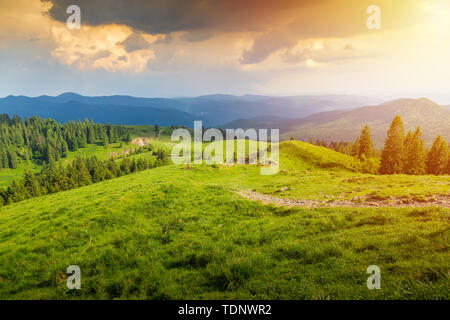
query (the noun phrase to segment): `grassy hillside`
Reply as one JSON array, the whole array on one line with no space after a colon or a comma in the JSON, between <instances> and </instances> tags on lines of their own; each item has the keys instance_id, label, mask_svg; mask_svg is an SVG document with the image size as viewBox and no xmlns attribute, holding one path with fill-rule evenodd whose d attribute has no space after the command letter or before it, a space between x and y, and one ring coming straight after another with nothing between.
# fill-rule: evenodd
<instances>
[{"instance_id":1,"label":"grassy hillside","mask_svg":"<svg viewBox=\"0 0 450 320\"><path fill-rule=\"evenodd\" d=\"M196 299L200 298L259 299L394 299L449 299L449 209L435 207L417 208L319 208L313 209L276 207L247 200L233 191L244 189L289 198L307 198L325 200L343 195L350 197L355 194L373 191L384 192L388 185L392 194L423 196L430 193L450 193L450 177L372 176L351 172L346 157L325 149L297 142L285 142L280 145L282 169L276 176L260 176L258 166L195 166L191 169L181 166L166 166L81 188L13 204L0 209L0 298L34 298L51 299L76 298ZM82 275L82 290L69 292L65 287L66 267L74 264L80 266ZM366 286L366 268L373 263L381 267L383 289L370 291Z\"/></svg>"}]
</instances>

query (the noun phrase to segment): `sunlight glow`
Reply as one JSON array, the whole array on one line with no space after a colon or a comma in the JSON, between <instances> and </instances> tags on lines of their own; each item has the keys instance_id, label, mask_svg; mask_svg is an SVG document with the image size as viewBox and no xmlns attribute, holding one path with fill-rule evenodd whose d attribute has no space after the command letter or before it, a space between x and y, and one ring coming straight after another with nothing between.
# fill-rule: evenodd
<instances>
[{"instance_id":1,"label":"sunlight glow","mask_svg":"<svg viewBox=\"0 0 450 320\"><path fill-rule=\"evenodd\" d=\"M420 3L420 5L427 16L428 25L429 25L432 32L439 35L448 35L450 40L450 3L448 0L442 1L437 0L435 1L424 1Z\"/></svg>"}]
</instances>

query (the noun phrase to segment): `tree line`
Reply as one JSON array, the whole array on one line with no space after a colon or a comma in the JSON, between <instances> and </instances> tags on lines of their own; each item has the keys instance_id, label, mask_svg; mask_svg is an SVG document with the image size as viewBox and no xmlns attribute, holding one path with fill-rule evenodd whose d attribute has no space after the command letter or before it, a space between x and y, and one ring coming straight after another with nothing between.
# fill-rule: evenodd
<instances>
[{"instance_id":1,"label":"tree line","mask_svg":"<svg viewBox=\"0 0 450 320\"><path fill-rule=\"evenodd\" d=\"M423 134L419 125L415 131L410 130L406 135L401 117L397 115L392 122L388 131L383 150L380 152L373 147L373 143L370 128L366 125L354 143L350 142L329 142L310 139L310 143L332 149L358 158L363 163L363 171L371 173L388 174L402 174L417 175L428 174L441 175L450 174L450 146L442 136L438 136L434 141L430 150L428 150L422 137Z\"/></svg>"},{"instance_id":2,"label":"tree line","mask_svg":"<svg viewBox=\"0 0 450 320\"><path fill-rule=\"evenodd\" d=\"M86 119L83 121L73 121L63 124L61 124L52 119L42 119L36 116L23 120L17 116L10 117L8 114L0 114L0 168L17 168L18 159L22 159L26 161L31 160L37 162L43 162L58 161L59 159L67 157L68 151L76 151L80 148L84 148L87 144L100 143L106 146L111 143L130 140L130 135L123 126L98 124Z\"/></svg>"},{"instance_id":3,"label":"tree line","mask_svg":"<svg viewBox=\"0 0 450 320\"><path fill-rule=\"evenodd\" d=\"M427 173L437 175L450 174L450 168L449 147L446 141L440 135L435 139L430 150L426 150L420 126L416 129L414 133L410 130L406 136L405 136L403 123L401 117L397 115L388 130L384 148L381 155L380 170L380 174L407 174L418 175Z\"/></svg>"},{"instance_id":4,"label":"tree line","mask_svg":"<svg viewBox=\"0 0 450 320\"><path fill-rule=\"evenodd\" d=\"M168 163L168 158L165 150L161 149L153 152L156 157L155 161L149 158L131 159L127 156L123 158L120 164L112 156L109 160L101 161L95 156L84 158L79 156L64 168L61 161L58 165L54 160L45 164L39 173L35 174L27 170L22 178L13 182L7 189L0 189L0 206L9 204L40 196L59 192L84 186L148 169L164 165Z\"/></svg>"}]
</instances>

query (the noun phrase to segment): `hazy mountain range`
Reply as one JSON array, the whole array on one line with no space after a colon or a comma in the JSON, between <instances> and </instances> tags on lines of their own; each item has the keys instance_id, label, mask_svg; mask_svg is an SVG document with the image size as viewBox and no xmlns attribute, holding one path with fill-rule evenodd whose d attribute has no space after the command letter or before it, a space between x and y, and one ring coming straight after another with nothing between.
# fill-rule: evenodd
<instances>
[{"instance_id":1,"label":"hazy mountain range","mask_svg":"<svg viewBox=\"0 0 450 320\"><path fill-rule=\"evenodd\" d=\"M402 116L406 130L412 129L421 124L424 137L428 144L439 134L450 141L450 106L441 106L425 98L419 99L402 99L381 103L378 99L349 95L338 95L278 97L251 95L242 96L224 95L212 95L189 98L140 98L128 96L108 96L88 97L73 93L66 93L55 97L49 96L30 97L22 96L10 96L0 99L0 112L23 117L37 116L53 118L62 122L87 118L102 123L133 125L156 124L161 126L178 125L193 126L194 120L202 120L205 127L240 128L279 128L283 139L289 139L292 135L297 139L306 140L310 138L340 141L353 141L359 134L362 128L367 124L371 127L376 147L382 146L386 132L393 118L398 114Z\"/></svg>"},{"instance_id":2,"label":"hazy mountain range","mask_svg":"<svg viewBox=\"0 0 450 320\"><path fill-rule=\"evenodd\" d=\"M304 117L318 112L347 109L369 104L376 100L364 97L342 95L279 97L248 95L244 96L220 95L213 95L190 98L175 98L171 99L159 98L139 98L128 96L111 96L89 97L71 93L66 93L55 97L41 96L32 98L23 96L10 96L0 99L0 113L16 114L22 117L37 115L44 117L50 117L62 122L87 118L102 123L138 125L146 124L173 125L181 125L192 126L194 120L202 120L205 126L218 126L238 119L262 117L275 120Z\"/></svg>"},{"instance_id":3,"label":"hazy mountain range","mask_svg":"<svg viewBox=\"0 0 450 320\"><path fill-rule=\"evenodd\" d=\"M283 139L288 139L293 136L297 139L306 141L311 137L315 139L322 139L330 141L354 141L366 124L370 126L375 144L378 148L382 146L388 129L393 119L397 114L402 117L406 131L413 130L420 124L425 141L429 144L435 139L437 135L442 135L446 140L450 140L450 109L439 105L428 99L422 98L420 99L400 99L373 106L360 107L350 110L342 110L323 112L301 118L278 121L263 122L252 119L246 119L234 121L224 126L231 128L279 128Z\"/></svg>"}]
</instances>

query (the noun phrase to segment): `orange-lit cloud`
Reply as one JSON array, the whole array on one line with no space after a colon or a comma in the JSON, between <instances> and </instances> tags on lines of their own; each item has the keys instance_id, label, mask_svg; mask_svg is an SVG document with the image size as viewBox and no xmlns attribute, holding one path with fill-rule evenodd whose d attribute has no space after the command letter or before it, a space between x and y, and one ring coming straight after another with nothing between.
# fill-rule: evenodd
<instances>
[{"instance_id":1,"label":"orange-lit cloud","mask_svg":"<svg viewBox=\"0 0 450 320\"><path fill-rule=\"evenodd\" d=\"M147 43L147 47L141 44L139 48L134 44L133 50L129 50L134 33L129 27L118 25L114 25L94 27L83 26L82 30L68 30L65 25L59 24L51 28L52 37L58 46L50 53L63 64L74 66L82 70L95 69L103 69L112 72L117 71L140 72L144 71L149 60L154 58L154 52L148 47L152 41L156 41L156 37L148 36L148 41L142 36L142 43Z\"/></svg>"}]
</instances>

